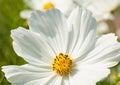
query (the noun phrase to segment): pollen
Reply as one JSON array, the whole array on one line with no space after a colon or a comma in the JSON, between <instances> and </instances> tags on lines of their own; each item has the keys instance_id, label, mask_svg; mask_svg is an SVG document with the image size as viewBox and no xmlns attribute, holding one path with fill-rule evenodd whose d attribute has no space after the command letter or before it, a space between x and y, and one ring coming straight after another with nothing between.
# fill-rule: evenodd
<instances>
[{"instance_id":1,"label":"pollen","mask_svg":"<svg viewBox=\"0 0 120 85\"><path fill-rule=\"evenodd\" d=\"M57 55L53 62L52 66L53 65L52 69L53 67L53 71L54 71L61 76L63 76L69 74L72 70L73 63L73 59L71 59L71 57L67 54L59 53L61 54Z\"/></svg>"},{"instance_id":2,"label":"pollen","mask_svg":"<svg viewBox=\"0 0 120 85\"><path fill-rule=\"evenodd\" d=\"M45 10L49 10L47 9L54 8L55 7L53 3L51 2L49 2L47 3L43 6L44 11Z\"/></svg>"}]
</instances>

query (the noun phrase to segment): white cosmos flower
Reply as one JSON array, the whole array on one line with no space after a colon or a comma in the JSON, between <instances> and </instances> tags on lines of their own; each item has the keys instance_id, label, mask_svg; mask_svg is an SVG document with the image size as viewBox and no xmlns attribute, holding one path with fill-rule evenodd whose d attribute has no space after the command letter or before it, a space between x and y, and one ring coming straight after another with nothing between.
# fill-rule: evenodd
<instances>
[{"instance_id":1,"label":"white cosmos flower","mask_svg":"<svg viewBox=\"0 0 120 85\"><path fill-rule=\"evenodd\" d=\"M27 18L28 19L33 11L34 10L38 10L44 11L51 8L56 8L60 10L64 15L68 16L72 10L76 7L75 2L74 4L72 0L24 0L27 5L32 9L34 9L32 10L23 10L20 14L21 17L26 19Z\"/></svg>"},{"instance_id":2,"label":"white cosmos flower","mask_svg":"<svg viewBox=\"0 0 120 85\"><path fill-rule=\"evenodd\" d=\"M28 62L29 63L21 66L12 65L10 66L4 66L3 65L2 70L5 74L5 75L9 82L10 82L14 85L96 85L96 82L106 77L110 72L109 68L117 64L120 59L120 43L117 42L117 38L114 34L110 34L104 35L98 38L96 38L96 22L94 18L92 16L91 12L82 8L77 7L70 15L67 20L58 9L51 9L47 11L41 12L42 11L37 11L31 15L29 26L30 28L29 30L23 29L25 28L20 27L14 30L12 30L11 35L13 39L13 46L16 53Z\"/></svg>"}]
</instances>

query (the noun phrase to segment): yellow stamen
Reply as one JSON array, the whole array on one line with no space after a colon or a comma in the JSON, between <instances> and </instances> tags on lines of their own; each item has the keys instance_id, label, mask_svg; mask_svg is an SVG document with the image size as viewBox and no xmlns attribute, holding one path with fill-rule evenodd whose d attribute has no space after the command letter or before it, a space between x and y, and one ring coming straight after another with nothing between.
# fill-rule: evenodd
<instances>
[{"instance_id":1,"label":"yellow stamen","mask_svg":"<svg viewBox=\"0 0 120 85\"><path fill-rule=\"evenodd\" d=\"M73 61L69 55L60 53L61 54L57 55L53 62L53 71L54 71L58 74L62 76L65 75L69 74L71 72L73 64Z\"/></svg>"},{"instance_id":2,"label":"yellow stamen","mask_svg":"<svg viewBox=\"0 0 120 85\"><path fill-rule=\"evenodd\" d=\"M55 7L53 3L51 2L49 2L47 3L43 6L44 11L45 10L49 10L47 9L54 8Z\"/></svg>"}]
</instances>

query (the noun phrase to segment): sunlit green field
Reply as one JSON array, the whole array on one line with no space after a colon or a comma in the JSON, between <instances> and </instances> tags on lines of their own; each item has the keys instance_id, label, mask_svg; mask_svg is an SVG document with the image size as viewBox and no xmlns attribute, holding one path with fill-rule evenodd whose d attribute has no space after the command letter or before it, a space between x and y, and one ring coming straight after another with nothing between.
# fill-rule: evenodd
<instances>
[{"instance_id":1,"label":"sunlit green field","mask_svg":"<svg viewBox=\"0 0 120 85\"><path fill-rule=\"evenodd\" d=\"M13 29L15 29L20 26L27 28L28 28L27 24L27 20L25 20L21 18L20 18L19 14L21 10L25 9L29 9L23 2L22 0L0 0L0 67L2 66L9 65L21 65L27 62L24 61L24 60L17 56L13 49L12 44L12 40L10 36L10 31ZM118 65L113 68L111 68L111 73L108 77L97 83L97 85L118 85L119 80L120 80L118 76L118 70L117 70L119 66L120 65ZM4 75L4 73L2 73L1 68L0 69L0 85L11 85L6 79ZM118 13L120 10L119 6L113 13L117 11ZM114 32L114 28L112 31Z\"/></svg>"}]
</instances>

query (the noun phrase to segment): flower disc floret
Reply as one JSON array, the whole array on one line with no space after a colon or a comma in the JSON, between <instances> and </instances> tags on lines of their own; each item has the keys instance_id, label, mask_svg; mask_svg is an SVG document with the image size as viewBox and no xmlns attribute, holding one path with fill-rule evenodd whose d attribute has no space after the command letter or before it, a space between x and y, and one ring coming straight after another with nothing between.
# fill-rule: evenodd
<instances>
[{"instance_id":1,"label":"flower disc floret","mask_svg":"<svg viewBox=\"0 0 120 85\"><path fill-rule=\"evenodd\" d=\"M59 53L61 54L57 55L53 62L53 72L54 70L57 74L62 75L66 75L70 73L68 72L71 72L73 64L73 61L69 55L67 54Z\"/></svg>"}]
</instances>

